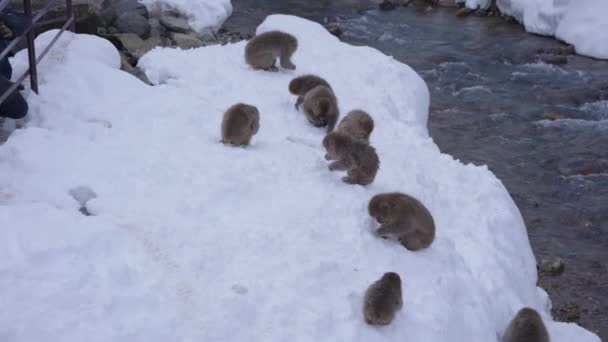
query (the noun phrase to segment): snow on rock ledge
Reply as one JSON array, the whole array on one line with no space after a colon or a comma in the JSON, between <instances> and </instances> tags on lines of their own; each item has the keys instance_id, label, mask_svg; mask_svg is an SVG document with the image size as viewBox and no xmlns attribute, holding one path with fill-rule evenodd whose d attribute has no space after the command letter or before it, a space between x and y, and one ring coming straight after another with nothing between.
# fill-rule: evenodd
<instances>
[{"instance_id":1,"label":"snow on rock ledge","mask_svg":"<svg viewBox=\"0 0 608 342\"><path fill-rule=\"evenodd\" d=\"M232 5L230 0L141 0L150 11L167 10L174 10L188 18L190 26L195 30L201 32L208 29L217 30L232 13Z\"/></svg>"},{"instance_id":2,"label":"snow on rock ledge","mask_svg":"<svg viewBox=\"0 0 608 342\"><path fill-rule=\"evenodd\" d=\"M578 54L601 59L608 59L608 1L604 0L497 0L497 4L502 13L512 16L525 26L526 31L537 34L554 36L570 44L574 45ZM488 8L490 0L456 0L471 8Z\"/></svg>"},{"instance_id":3,"label":"snow on rock ledge","mask_svg":"<svg viewBox=\"0 0 608 342\"><path fill-rule=\"evenodd\" d=\"M439 151L426 130L429 90L414 70L371 48L344 45L317 24L295 17L277 15L268 17L257 31L280 29L296 35L301 43L294 59L297 72L257 72L244 65L244 43L187 50L155 49L141 59L141 65L159 86L149 87L117 68L114 47L95 37L67 34L51 60L41 66L41 96L31 95L32 120L27 128L16 132L0 149L0 287L3 309L0 319L0 335L7 341L258 341L466 341L481 342L496 341L515 312L524 305L540 309L554 342L596 342L600 339L576 325L550 322L548 296L536 286L535 264L521 216L501 182L487 168L464 165ZM336 91L342 113L357 107L371 112L377 124L371 139L383 163L375 182L367 187L345 185L338 174L328 172L320 144L323 134L294 109L295 98L286 91L289 80L305 72L325 76ZM429 249L413 253L394 243L373 237L366 209L370 196L384 191L403 191L418 197L434 215L438 237ZM363 322L361 310L365 288L387 270L398 272L403 278L404 306L390 326L374 329ZM261 111L261 128L248 149L231 148L218 144L222 111L237 101L253 103ZM78 213L79 204L68 193L78 186L88 187L98 195L87 206L97 216L85 217ZM69 57L93 54L101 57L89 60ZM37 41L41 45L50 37L42 34ZM19 54L15 60L24 62L27 56Z\"/></svg>"}]
</instances>

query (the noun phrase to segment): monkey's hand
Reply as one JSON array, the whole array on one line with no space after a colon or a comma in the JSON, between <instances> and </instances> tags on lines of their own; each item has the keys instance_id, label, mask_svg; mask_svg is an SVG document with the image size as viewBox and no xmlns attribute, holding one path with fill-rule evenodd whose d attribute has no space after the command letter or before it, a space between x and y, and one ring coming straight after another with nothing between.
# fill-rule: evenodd
<instances>
[{"instance_id":1,"label":"monkey's hand","mask_svg":"<svg viewBox=\"0 0 608 342\"><path fill-rule=\"evenodd\" d=\"M299 111L299 108L302 103L304 100L305 99L301 96L298 96L297 100L295 104L295 109Z\"/></svg>"},{"instance_id":2,"label":"monkey's hand","mask_svg":"<svg viewBox=\"0 0 608 342\"><path fill-rule=\"evenodd\" d=\"M398 234L402 228L400 224L396 223L386 223L382 225L376 230L376 234L381 237L390 238L391 236L398 235Z\"/></svg>"},{"instance_id":3,"label":"monkey's hand","mask_svg":"<svg viewBox=\"0 0 608 342\"><path fill-rule=\"evenodd\" d=\"M343 171L349 169L349 167L344 161L338 160L339 161L335 161L329 164L328 167L330 171L334 171L336 170Z\"/></svg>"}]
</instances>

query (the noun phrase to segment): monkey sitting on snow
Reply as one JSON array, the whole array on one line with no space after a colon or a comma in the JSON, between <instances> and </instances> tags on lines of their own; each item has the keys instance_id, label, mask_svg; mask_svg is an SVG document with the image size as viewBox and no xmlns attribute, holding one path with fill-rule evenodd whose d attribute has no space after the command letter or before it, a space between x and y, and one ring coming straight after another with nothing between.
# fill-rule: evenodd
<instances>
[{"instance_id":1,"label":"monkey sitting on snow","mask_svg":"<svg viewBox=\"0 0 608 342\"><path fill-rule=\"evenodd\" d=\"M341 179L346 183L352 184L367 185L372 183L378 170L380 162L378 157L374 148L366 143L352 138L340 132L332 132L323 139L323 145L327 152L325 156L326 160L334 160L328 166L331 171L338 170L347 171L347 176Z\"/></svg>"},{"instance_id":2,"label":"monkey sitting on snow","mask_svg":"<svg viewBox=\"0 0 608 342\"><path fill-rule=\"evenodd\" d=\"M414 251L427 247L433 242L435 235L435 225L431 214L425 206L415 198L405 194L396 192L394 193L388 193L378 194L371 198L368 205L368 209L369 215L376 219L382 225L376 230L376 234L384 238L390 238L398 240L405 248Z\"/></svg>"},{"instance_id":3,"label":"monkey sitting on snow","mask_svg":"<svg viewBox=\"0 0 608 342\"><path fill-rule=\"evenodd\" d=\"M277 57L279 58L281 67L291 70L295 70L296 66L291 61L291 57L296 50L298 45L297 39L293 36L287 33L279 31L270 31L258 35L252 38L247 44L245 48L245 61L254 68L269 71L278 71L275 65Z\"/></svg>"}]
</instances>

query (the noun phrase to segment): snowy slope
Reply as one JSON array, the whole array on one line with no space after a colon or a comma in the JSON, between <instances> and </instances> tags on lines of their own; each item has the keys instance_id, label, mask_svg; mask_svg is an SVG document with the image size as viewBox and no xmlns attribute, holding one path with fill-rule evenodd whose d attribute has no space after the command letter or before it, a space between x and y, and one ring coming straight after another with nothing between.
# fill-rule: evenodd
<instances>
[{"instance_id":1,"label":"snowy slope","mask_svg":"<svg viewBox=\"0 0 608 342\"><path fill-rule=\"evenodd\" d=\"M157 49L142 58L141 65L159 86L149 87L119 69L119 55L110 43L89 35L67 35L41 67L41 96L30 95L32 115L28 128L16 132L0 149L0 333L3 341L206 341L429 341L495 342L514 313L526 304L542 311L554 342L596 342L600 339L576 325L550 322L548 296L536 286L535 264L521 216L501 182L487 168L464 165L439 151L426 129L429 95L426 85L412 69L370 48L344 45L317 24L299 18L279 15L269 17L257 30L281 29L295 34L301 43L294 60L298 71L270 73L251 70L243 62L244 43L189 50ZM341 183L340 174L328 172L320 143L324 132L311 126L294 108L295 98L288 93L287 84L293 77L310 71L326 77L335 89L343 112L358 107L371 112L377 124L371 138L383 164L375 182L366 188ZM437 225L437 239L429 249L415 253L371 235L373 224L365 211L370 196L383 191L404 191L417 197L431 210ZM363 323L361 308L365 288L387 270L398 272L403 279L404 307L390 326L376 329ZM261 128L249 149L231 148L218 144L222 110L239 100L257 105L261 114ZM87 206L97 216L83 217L69 191L79 186L90 187L97 195ZM15 57L16 75L25 65L26 55ZM46 33L36 40L40 46L50 38Z\"/></svg>"},{"instance_id":2,"label":"snowy slope","mask_svg":"<svg viewBox=\"0 0 608 342\"><path fill-rule=\"evenodd\" d=\"M217 30L232 13L232 5L230 0L140 0L150 11L165 10L174 10L185 16L189 19L189 23L192 28L197 31L203 31L208 29Z\"/></svg>"},{"instance_id":3,"label":"snowy slope","mask_svg":"<svg viewBox=\"0 0 608 342\"><path fill-rule=\"evenodd\" d=\"M608 59L608 0L497 0L497 4L502 13L512 16L525 26L526 31L537 34L554 36L570 44L574 45L578 54L603 59ZM468 8L486 8L490 5L490 0L456 0L465 4Z\"/></svg>"}]
</instances>

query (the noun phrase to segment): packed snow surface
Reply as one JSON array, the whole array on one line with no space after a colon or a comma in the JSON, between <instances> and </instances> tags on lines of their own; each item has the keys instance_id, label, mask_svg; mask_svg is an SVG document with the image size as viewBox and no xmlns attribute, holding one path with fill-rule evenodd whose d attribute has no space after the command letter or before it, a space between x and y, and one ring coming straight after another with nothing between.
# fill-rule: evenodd
<instances>
[{"instance_id":1,"label":"packed snow surface","mask_svg":"<svg viewBox=\"0 0 608 342\"><path fill-rule=\"evenodd\" d=\"M496 4L502 13L512 16L526 27L526 31L538 34L555 36L560 39L575 46L577 54L603 59L608 59L608 0L497 0ZM491 0L456 0L465 3L468 8L487 8L490 4Z\"/></svg>"},{"instance_id":2,"label":"packed snow surface","mask_svg":"<svg viewBox=\"0 0 608 342\"><path fill-rule=\"evenodd\" d=\"M277 14L266 19L257 32L279 29L296 35L300 43L294 58L297 70L272 73L252 70L243 62L244 43L187 50L157 48L142 58L141 65L157 86L151 87L119 70L120 56L109 42L93 36L67 34L40 67L41 95L30 95L31 119L26 129L16 131L0 149L0 335L3 341L103 341L269 341L426 341L496 341L516 311L525 305L539 309L555 342L596 342L600 339L576 325L551 322L549 298L536 285L535 262L521 216L501 182L487 168L464 164L440 152L426 131L429 93L424 81L410 68L371 48L345 45L314 22ZM295 97L286 91L289 80L306 72L324 76L335 90L342 112L358 108L371 112L377 124L371 138L383 164L374 183L366 187L347 185L340 180L342 174L329 172L320 143L324 130L312 127L294 107ZM438 236L429 249L411 253L396 243L372 236L374 225L366 211L368 200L376 193L401 190L418 198L433 212ZM399 272L403 280L404 306L390 326L373 328L363 322L362 300L366 287L387 271ZM228 106L240 101L257 105L261 114L261 128L249 148L233 148L219 144L221 115ZM26 54L15 57L16 75L25 67ZM40 50L51 37L45 33L36 40ZM84 217L78 210L84 203L94 216Z\"/></svg>"},{"instance_id":3,"label":"packed snow surface","mask_svg":"<svg viewBox=\"0 0 608 342\"><path fill-rule=\"evenodd\" d=\"M223 23L232 13L232 5L230 0L141 0L144 5L149 9L153 11L164 10L174 10L185 16L189 19L189 23L192 28L197 31L202 31L210 29L215 30L220 27Z\"/></svg>"}]
</instances>

